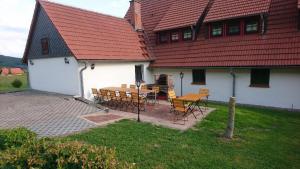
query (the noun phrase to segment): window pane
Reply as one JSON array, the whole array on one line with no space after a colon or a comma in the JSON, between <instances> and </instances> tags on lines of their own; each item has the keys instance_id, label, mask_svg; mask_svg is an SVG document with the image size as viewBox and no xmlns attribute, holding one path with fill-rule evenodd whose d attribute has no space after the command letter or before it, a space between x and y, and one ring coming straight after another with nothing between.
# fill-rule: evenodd
<instances>
[{"instance_id":1,"label":"window pane","mask_svg":"<svg viewBox=\"0 0 300 169\"><path fill-rule=\"evenodd\" d=\"M192 39L192 31L189 29L187 29L183 31L183 39L185 40Z\"/></svg>"},{"instance_id":2,"label":"window pane","mask_svg":"<svg viewBox=\"0 0 300 169\"><path fill-rule=\"evenodd\" d=\"M254 19L246 21L245 24L245 29L246 33L249 33L258 32L258 21L255 17Z\"/></svg>"},{"instance_id":3,"label":"window pane","mask_svg":"<svg viewBox=\"0 0 300 169\"><path fill-rule=\"evenodd\" d=\"M49 54L49 45L48 38L44 38L42 39L41 40L41 45L42 51L42 55L46 55Z\"/></svg>"},{"instance_id":4,"label":"window pane","mask_svg":"<svg viewBox=\"0 0 300 169\"><path fill-rule=\"evenodd\" d=\"M136 81L143 81L143 65L136 65L135 68L135 75Z\"/></svg>"},{"instance_id":5,"label":"window pane","mask_svg":"<svg viewBox=\"0 0 300 169\"><path fill-rule=\"evenodd\" d=\"M195 69L197 70L192 70L193 78L193 83L199 83L204 84L206 83L206 79L205 70L201 69Z\"/></svg>"},{"instance_id":6,"label":"window pane","mask_svg":"<svg viewBox=\"0 0 300 169\"><path fill-rule=\"evenodd\" d=\"M221 24L213 24L212 26L211 35L214 36L222 36L223 32L223 25Z\"/></svg>"},{"instance_id":7,"label":"window pane","mask_svg":"<svg viewBox=\"0 0 300 169\"><path fill-rule=\"evenodd\" d=\"M233 23L228 23L227 28L228 29L227 32L228 35L236 35L240 34L240 22L235 22Z\"/></svg>"},{"instance_id":8,"label":"window pane","mask_svg":"<svg viewBox=\"0 0 300 169\"><path fill-rule=\"evenodd\" d=\"M178 41L179 39L179 33L178 32L175 32L171 33L171 40L174 41Z\"/></svg>"},{"instance_id":9,"label":"window pane","mask_svg":"<svg viewBox=\"0 0 300 169\"><path fill-rule=\"evenodd\" d=\"M251 72L251 85L254 86L269 86L270 74L270 70L268 69L252 69Z\"/></svg>"},{"instance_id":10,"label":"window pane","mask_svg":"<svg viewBox=\"0 0 300 169\"><path fill-rule=\"evenodd\" d=\"M168 34L166 33L160 33L159 36L159 40L162 44L163 43L168 41Z\"/></svg>"}]
</instances>

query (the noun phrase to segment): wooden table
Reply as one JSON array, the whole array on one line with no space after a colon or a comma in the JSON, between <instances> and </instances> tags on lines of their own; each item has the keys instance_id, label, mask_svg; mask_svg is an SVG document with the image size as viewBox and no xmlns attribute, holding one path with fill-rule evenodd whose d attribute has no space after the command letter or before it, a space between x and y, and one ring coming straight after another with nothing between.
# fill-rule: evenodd
<instances>
[{"instance_id":1,"label":"wooden table","mask_svg":"<svg viewBox=\"0 0 300 169\"><path fill-rule=\"evenodd\" d=\"M139 91L136 89L127 88L115 87L106 87L101 89L105 90L109 90L116 91L116 92L123 91L129 93L136 93ZM144 89L140 89L140 94L146 95L150 93L155 93L155 102L157 98L157 94L155 90L151 90L147 89L146 90Z\"/></svg>"},{"instance_id":2,"label":"wooden table","mask_svg":"<svg viewBox=\"0 0 300 169\"><path fill-rule=\"evenodd\" d=\"M200 104L203 98L207 97L206 96L205 94L196 94L190 93L186 95L178 98L178 99L183 101L187 103L188 103L188 111L193 114L196 119L197 119L197 118L194 113L194 111L197 107L199 109L202 114L203 114L203 112L201 108L200 109Z\"/></svg>"}]
</instances>

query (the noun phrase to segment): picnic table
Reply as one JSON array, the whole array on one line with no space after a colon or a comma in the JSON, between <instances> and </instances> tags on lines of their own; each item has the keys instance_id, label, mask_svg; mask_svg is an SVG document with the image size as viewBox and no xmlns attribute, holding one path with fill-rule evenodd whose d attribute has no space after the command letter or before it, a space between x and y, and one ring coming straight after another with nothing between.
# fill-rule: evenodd
<instances>
[{"instance_id":1,"label":"picnic table","mask_svg":"<svg viewBox=\"0 0 300 169\"><path fill-rule=\"evenodd\" d=\"M197 119L196 115L194 113L196 108L198 108L201 113L203 114L203 112L201 108L200 109L200 104L203 99L207 97L207 95L203 94L199 94L189 93L189 94L179 97L178 99L183 101L188 104L188 113L189 113L193 114L196 119Z\"/></svg>"},{"instance_id":2,"label":"picnic table","mask_svg":"<svg viewBox=\"0 0 300 169\"><path fill-rule=\"evenodd\" d=\"M101 89L105 90L109 90L119 92L119 91L123 91L129 93L136 93L139 91L136 89L127 88L115 87L106 87ZM150 93L155 93L155 102L157 98L157 94L155 90L145 89L140 89L140 94L144 95L148 95Z\"/></svg>"}]
</instances>

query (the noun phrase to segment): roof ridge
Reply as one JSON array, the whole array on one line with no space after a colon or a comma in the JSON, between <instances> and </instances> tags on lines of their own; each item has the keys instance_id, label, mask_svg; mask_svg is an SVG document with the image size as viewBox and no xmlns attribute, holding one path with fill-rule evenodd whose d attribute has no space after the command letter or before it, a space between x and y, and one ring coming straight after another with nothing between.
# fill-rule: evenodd
<instances>
[{"instance_id":1,"label":"roof ridge","mask_svg":"<svg viewBox=\"0 0 300 169\"><path fill-rule=\"evenodd\" d=\"M52 0L37 0L40 4L44 2L47 3L58 5L63 7L72 8L76 10L79 10L85 12L93 13L95 14L109 17L113 17L113 18L122 20L127 21L124 18L115 16L108 14L103 13L91 10L85 9L78 7L73 6L60 3L56 2L55 2Z\"/></svg>"}]
</instances>

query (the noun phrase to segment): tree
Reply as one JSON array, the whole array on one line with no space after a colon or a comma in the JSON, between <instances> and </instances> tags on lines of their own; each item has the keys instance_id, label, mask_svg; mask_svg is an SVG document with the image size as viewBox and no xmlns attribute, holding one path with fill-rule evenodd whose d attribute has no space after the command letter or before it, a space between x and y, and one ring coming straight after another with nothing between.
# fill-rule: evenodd
<instances>
[{"instance_id":1,"label":"tree","mask_svg":"<svg viewBox=\"0 0 300 169\"><path fill-rule=\"evenodd\" d=\"M236 98L235 97L231 97L229 103L229 107L228 118L227 127L225 131L224 136L229 139L232 139L234 130L234 126L235 114Z\"/></svg>"}]
</instances>

